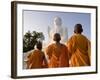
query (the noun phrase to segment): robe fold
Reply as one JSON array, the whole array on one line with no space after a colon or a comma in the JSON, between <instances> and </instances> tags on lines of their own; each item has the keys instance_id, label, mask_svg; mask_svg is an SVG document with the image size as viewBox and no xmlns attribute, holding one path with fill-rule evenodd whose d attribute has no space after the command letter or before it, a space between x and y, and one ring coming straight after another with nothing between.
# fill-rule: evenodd
<instances>
[{"instance_id":1,"label":"robe fold","mask_svg":"<svg viewBox=\"0 0 100 80\"><path fill-rule=\"evenodd\" d=\"M90 66L91 57L89 56L91 56L91 52L89 51L91 51L91 47L90 42L84 35L80 34L74 34L69 40L67 43L68 50L69 54L70 62L70 66Z\"/></svg>"}]
</instances>

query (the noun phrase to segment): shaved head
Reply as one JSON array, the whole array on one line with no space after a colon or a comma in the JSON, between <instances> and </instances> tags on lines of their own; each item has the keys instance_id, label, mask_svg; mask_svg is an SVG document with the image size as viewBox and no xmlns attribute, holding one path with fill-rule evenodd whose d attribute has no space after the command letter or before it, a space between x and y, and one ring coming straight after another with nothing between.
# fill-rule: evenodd
<instances>
[{"instance_id":1,"label":"shaved head","mask_svg":"<svg viewBox=\"0 0 100 80\"><path fill-rule=\"evenodd\" d=\"M61 38L59 33L55 33L54 36L53 40L57 42L60 42Z\"/></svg>"},{"instance_id":2,"label":"shaved head","mask_svg":"<svg viewBox=\"0 0 100 80\"><path fill-rule=\"evenodd\" d=\"M82 25L80 24L76 24L74 28L74 33L80 33L80 35L83 31Z\"/></svg>"}]
</instances>

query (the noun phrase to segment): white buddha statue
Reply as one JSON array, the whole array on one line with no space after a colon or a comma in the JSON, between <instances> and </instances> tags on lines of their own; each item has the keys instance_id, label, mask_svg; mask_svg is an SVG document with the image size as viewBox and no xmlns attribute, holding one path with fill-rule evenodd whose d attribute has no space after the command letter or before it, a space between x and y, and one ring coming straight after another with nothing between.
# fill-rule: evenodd
<instances>
[{"instance_id":1,"label":"white buddha statue","mask_svg":"<svg viewBox=\"0 0 100 80\"><path fill-rule=\"evenodd\" d=\"M54 19L53 26L52 27L48 27L48 31L49 39L50 40L49 43L53 42L53 36L55 33L59 33L61 36L61 42L64 43L68 40L68 31L66 26L65 28L62 24L62 19L59 17L55 17Z\"/></svg>"}]
</instances>

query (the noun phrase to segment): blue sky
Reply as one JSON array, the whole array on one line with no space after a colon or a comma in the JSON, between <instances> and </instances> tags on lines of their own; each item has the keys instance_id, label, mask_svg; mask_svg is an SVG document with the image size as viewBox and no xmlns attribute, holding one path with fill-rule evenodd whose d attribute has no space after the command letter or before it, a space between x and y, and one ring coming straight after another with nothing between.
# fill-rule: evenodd
<instances>
[{"instance_id":1,"label":"blue sky","mask_svg":"<svg viewBox=\"0 0 100 80\"><path fill-rule=\"evenodd\" d=\"M43 33L45 37L45 41L48 41L48 36L47 32L48 34L47 30L48 26L52 27L53 29L53 23L54 17L59 16L62 20L62 24L63 26L68 28L68 38L70 38L73 33L75 24L80 23L83 25L83 31L84 29L83 33L90 41L91 37L91 20L90 22L91 18L91 14L89 13L80 13L66 12L62 12L46 11L35 11L31 10L33 11L29 10L31 11L27 10L24 10L23 13L23 27L24 33L22 34L25 34L28 30L32 31L43 32Z\"/></svg>"}]
</instances>

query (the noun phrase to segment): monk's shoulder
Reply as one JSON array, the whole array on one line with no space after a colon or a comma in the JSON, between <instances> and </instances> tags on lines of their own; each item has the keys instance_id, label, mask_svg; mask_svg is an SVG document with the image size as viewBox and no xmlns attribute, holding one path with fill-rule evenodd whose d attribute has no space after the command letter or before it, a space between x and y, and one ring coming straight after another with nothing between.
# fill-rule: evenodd
<instances>
[{"instance_id":1,"label":"monk's shoulder","mask_svg":"<svg viewBox=\"0 0 100 80\"><path fill-rule=\"evenodd\" d=\"M32 55L32 53L28 53L27 59L28 57L29 59Z\"/></svg>"},{"instance_id":2,"label":"monk's shoulder","mask_svg":"<svg viewBox=\"0 0 100 80\"><path fill-rule=\"evenodd\" d=\"M61 45L63 48L67 48L67 46L65 44L61 44Z\"/></svg>"},{"instance_id":3,"label":"monk's shoulder","mask_svg":"<svg viewBox=\"0 0 100 80\"><path fill-rule=\"evenodd\" d=\"M89 42L90 42L89 39L84 35L82 33L80 39L81 37L84 41Z\"/></svg>"},{"instance_id":4,"label":"monk's shoulder","mask_svg":"<svg viewBox=\"0 0 100 80\"><path fill-rule=\"evenodd\" d=\"M86 39L88 38L84 35L80 35L83 37Z\"/></svg>"},{"instance_id":5,"label":"monk's shoulder","mask_svg":"<svg viewBox=\"0 0 100 80\"><path fill-rule=\"evenodd\" d=\"M75 35L72 35L69 39L69 41L72 41L76 39L77 35L73 34Z\"/></svg>"},{"instance_id":6,"label":"monk's shoulder","mask_svg":"<svg viewBox=\"0 0 100 80\"><path fill-rule=\"evenodd\" d=\"M36 55L37 54L37 50L34 50L31 55Z\"/></svg>"},{"instance_id":7,"label":"monk's shoulder","mask_svg":"<svg viewBox=\"0 0 100 80\"><path fill-rule=\"evenodd\" d=\"M36 50L35 50L31 53L36 53L38 51Z\"/></svg>"},{"instance_id":8,"label":"monk's shoulder","mask_svg":"<svg viewBox=\"0 0 100 80\"><path fill-rule=\"evenodd\" d=\"M35 50L33 54L35 56L43 56L44 54L44 52L40 50Z\"/></svg>"},{"instance_id":9,"label":"monk's shoulder","mask_svg":"<svg viewBox=\"0 0 100 80\"><path fill-rule=\"evenodd\" d=\"M50 48L54 48L52 47L56 44L52 43L54 44L51 44L47 47Z\"/></svg>"}]
</instances>

